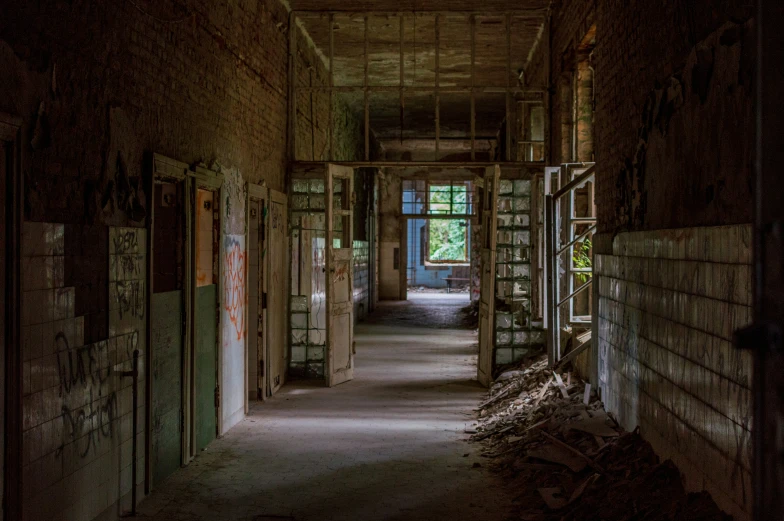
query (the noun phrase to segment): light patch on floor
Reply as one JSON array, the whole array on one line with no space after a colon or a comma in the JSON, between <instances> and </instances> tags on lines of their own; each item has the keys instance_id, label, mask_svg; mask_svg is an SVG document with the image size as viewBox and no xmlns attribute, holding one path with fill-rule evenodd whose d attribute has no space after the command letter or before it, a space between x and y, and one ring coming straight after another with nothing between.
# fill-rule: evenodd
<instances>
[{"instance_id":1,"label":"light patch on floor","mask_svg":"<svg viewBox=\"0 0 784 521\"><path fill-rule=\"evenodd\" d=\"M408 521L503 520L510 504L496 477L489 474L485 466L474 468L474 463L485 464L463 433L484 390L476 383L476 334L470 331L405 328L360 324L356 329L357 351L356 380L329 390L307 382L287 384L271 401L251 407L251 415L164 483L140 506L146 520L251 520L290 516L297 521L360 521L393 520Z\"/></svg>"}]
</instances>

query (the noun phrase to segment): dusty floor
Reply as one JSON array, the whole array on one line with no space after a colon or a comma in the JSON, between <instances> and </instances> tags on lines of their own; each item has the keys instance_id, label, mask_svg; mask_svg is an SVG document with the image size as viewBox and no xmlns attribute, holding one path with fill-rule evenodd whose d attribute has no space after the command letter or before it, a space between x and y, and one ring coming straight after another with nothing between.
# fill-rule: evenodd
<instances>
[{"instance_id":1,"label":"dusty floor","mask_svg":"<svg viewBox=\"0 0 784 521\"><path fill-rule=\"evenodd\" d=\"M464 319L459 310L469 305L469 293L418 293L408 292L409 300L383 302L383 310L368 317L366 321L367 324L379 324L409 327L419 327L443 329L464 329Z\"/></svg>"},{"instance_id":2,"label":"dusty floor","mask_svg":"<svg viewBox=\"0 0 784 521\"><path fill-rule=\"evenodd\" d=\"M271 401L252 406L249 417L162 484L139 508L147 520L241 520L294 519L298 521L350 520L355 521L396 520L414 521L503 520L509 511L510 500L486 467L472 467L481 460L463 432L483 392L475 380L475 332L402 327L395 325L360 324L356 329L357 351L355 380L330 390L310 383L289 383ZM385 316L395 316L394 306L386 304L373 320L386 323ZM423 308L424 301L409 307ZM453 298L458 307L466 304Z\"/></svg>"}]
</instances>

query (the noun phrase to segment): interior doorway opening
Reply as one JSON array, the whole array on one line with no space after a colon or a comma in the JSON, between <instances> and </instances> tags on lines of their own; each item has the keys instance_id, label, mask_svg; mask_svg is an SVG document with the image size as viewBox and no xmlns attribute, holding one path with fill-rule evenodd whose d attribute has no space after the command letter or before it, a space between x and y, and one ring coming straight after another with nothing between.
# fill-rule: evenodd
<instances>
[{"instance_id":1,"label":"interior doorway opening","mask_svg":"<svg viewBox=\"0 0 784 521\"><path fill-rule=\"evenodd\" d=\"M466 219L422 219L412 218L407 221L407 243L408 249L407 276L408 299L414 299L421 295L446 294L457 296L461 295L467 304L470 298L470 222Z\"/></svg>"}]
</instances>

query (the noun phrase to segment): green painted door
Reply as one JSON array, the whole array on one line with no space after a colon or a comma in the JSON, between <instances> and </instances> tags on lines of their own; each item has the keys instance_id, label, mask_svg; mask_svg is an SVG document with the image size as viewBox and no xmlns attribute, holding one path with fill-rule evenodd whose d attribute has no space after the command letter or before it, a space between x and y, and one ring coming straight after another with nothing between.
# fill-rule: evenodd
<instances>
[{"instance_id":1,"label":"green painted door","mask_svg":"<svg viewBox=\"0 0 784 521\"><path fill-rule=\"evenodd\" d=\"M196 452L200 451L216 438L217 422L216 402L215 398L217 362L216 342L217 324L217 307L216 284L197 287L195 295L195 443Z\"/></svg>"},{"instance_id":2,"label":"green painted door","mask_svg":"<svg viewBox=\"0 0 784 521\"><path fill-rule=\"evenodd\" d=\"M151 304L152 322L152 385L152 456L153 482L157 484L180 467L182 457L181 450L182 415L182 357L183 337L182 290L153 294Z\"/></svg>"}]
</instances>

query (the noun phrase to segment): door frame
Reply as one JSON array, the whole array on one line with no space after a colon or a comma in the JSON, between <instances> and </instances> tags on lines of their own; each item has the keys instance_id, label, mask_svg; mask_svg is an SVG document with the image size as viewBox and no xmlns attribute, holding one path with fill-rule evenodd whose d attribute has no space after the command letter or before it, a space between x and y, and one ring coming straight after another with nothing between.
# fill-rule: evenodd
<instances>
[{"instance_id":1,"label":"door frame","mask_svg":"<svg viewBox=\"0 0 784 521\"><path fill-rule=\"evenodd\" d=\"M187 278L191 297L189 311L190 317L196 317L196 290L197 286L196 261L197 255L196 246L197 222L196 205L198 189L213 192L213 214L218 210L218 245L216 253L219 262L213 265L213 271L217 269L216 286L216 332L215 345L216 367L216 394L220 394L222 368L221 359L222 334L220 314L222 307L222 260L221 249L224 237L223 224L223 209L220 203L223 195L224 174L197 166L187 173L190 183L189 191L190 223L188 246ZM188 386L189 390L189 406L191 411L188 428L190 437L188 462L195 457L196 423L195 413L196 409L196 367L195 363L196 325L194 320L190 320L189 343L187 344L188 360L190 365ZM222 430L221 401L216 397L215 403L216 425L216 440ZM213 242L217 238L213 234Z\"/></svg>"},{"instance_id":2,"label":"door frame","mask_svg":"<svg viewBox=\"0 0 784 521\"><path fill-rule=\"evenodd\" d=\"M267 315L266 311L267 271L265 264L270 259L262 253L266 250L266 243L268 220L265 213L269 199L269 189L265 186L248 183L248 189L246 207L246 230L248 230L248 243L250 239L250 218L251 204L257 202L261 204L261 213L258 217L259 221L258 230L259 235L258 240L259 255L258 264L258 289L257 316L252 320L255 325L256 345L256 355L255 359L257 375L256 387L257 391L257 400L266 401L269 397L267 391L269 365L267 347ZM245 407L246 415L249 411L249 368L246 367L245 376ZM249 359L247 340L245 358ZM259 325L262 329L259 335ZM251 263L247 263L248 269ZM249 319L246 323L251 324Z\"/></svg>"},{"instance_id":3,"label":"door frame","mask_svg":"<svg viewBox=\"0 0 784 521\"><path fill-rule=\"evenodd\" d=\"M0 112L0 146L4 146L11 157L6 157L5 173L6 197L5 206L7 242L5 256L5 283L4 350L4 392L3 405L4 409L3 472L2 510L0 516L7 521L17 521L22 519L22 405L22 359L20 349L9 349L9 346L21 346L21 261L23 206L22 143L21 137L22 119L16 116Z\"/></svg>"},{"instance_id":4,"label":"door frame","mask_svg":"<svg viewBox=\"0 0 784 521\"><path fill-rule=\"evenodd\" d=\"M145 407L145 496L154 489L152 457L152 419L153 382L152 371L154 355L153 350L153 318L151 311L154 292L154 257L155 185L165 183L182 184L185 226L183 241L185 267L183 285L183 313L182 364L181 368L182 380L181 415L181 465L187 465L190 459L192 437L186 426L191 423L192 411L189 407L188 363L187 356L190 343L192 298L189 281L191 256L191 210L193 205L189 204L191 190L187 164L159 154L153 154L148 190L151 201L147 226L147 274L146 278L147 292L146 358Z\"/></svg>"}]
</instances>

